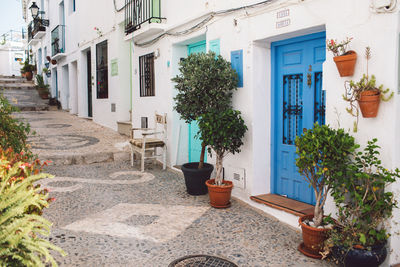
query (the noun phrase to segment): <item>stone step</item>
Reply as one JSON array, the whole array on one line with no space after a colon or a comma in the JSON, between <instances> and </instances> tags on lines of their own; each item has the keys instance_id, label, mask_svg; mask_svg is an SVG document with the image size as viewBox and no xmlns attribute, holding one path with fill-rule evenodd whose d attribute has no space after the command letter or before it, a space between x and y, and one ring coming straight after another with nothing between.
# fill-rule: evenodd
<instances>
[{"instance_id":1,"label":"stone step","mask_svg":"<svg viewBox=\"0 0 400 267\"><path fill-rule=\"evenodd\" d=\"M0 78L0 83L4 84L15 83L33 83L30 81L25 80L27 79L22 78Z\"/></svg>"},{"instance_id":2,"label":"stone step","mask_svg":"<svg viewBox=\"0 0 400 267\"><path fill-rule=\"evenodd\" d=\"M0 83L0 89L10 90L17 89L35 89L35 85L32 83Z\"/></svg>"}]
</instances>

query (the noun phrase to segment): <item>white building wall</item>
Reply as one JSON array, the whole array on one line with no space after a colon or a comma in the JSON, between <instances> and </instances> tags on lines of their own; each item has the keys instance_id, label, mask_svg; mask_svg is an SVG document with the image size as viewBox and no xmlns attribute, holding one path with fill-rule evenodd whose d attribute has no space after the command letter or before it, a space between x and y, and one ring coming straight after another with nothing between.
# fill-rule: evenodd
<instances>
[{"instance_id":1,"label":"white building wall","mask_svg":"<svg viewBox=\"0 0 400 267\"><path fill-rule=\"evenodd\" d=\"M370 3L362 0L349 1L341 0L337 1L315 0L313 1L274 1L270 5L233 12L224 16L218 15L204 26L189 35L166 37L146 47L134 46L133 65L134 66L133 123L135 127L140 126L140 117L145 116L151 117L155 110L168 113L169 133L169 165L173 165L175 161L181 155L175 155L178 128L181 123L175 117L172 109L174 90L171 79L177 72L177 58L186 56L186 51L178 47L204 38L208 41L220 38L220 50L223 57L230 61L230 51L243 49L243 65L244 87L238 89L233 98L234 107L241 111L249 129L244 139L244 145L240 154L228 156L225 161L225 168L232 166L245 169L246 177L245 189L235 187L233 194L243 200L273 215L279 219L296 227L298 223L295 216L254 203L249 200L249 196L271 192L271 131L274 127L271 122L271 42L317 32L325 31L327 38L341 40L347 37L354 37L350 47L359 54L354 76L341 78L338 73L330 52L326 52L326 60L323 66L323 88L326 92L327 101L326 120L332 126L348 129L362 146L371 138L378 138L378 142L381 147L381 158L386 168L393 168L400 165L400 145L396 137L400 131L398 111L400 103L398 93L398 47L399 19L398 12L379 14L370 9ZM382 83L396 93L391 102L382 102L377 118L369 119L360 118L357 134L352 132L354 120L346 111L347 103L341 99L345 91L343 84L347 79L359 80L366 69L366 61L363 55L366 46L371 46L372 58L369 63L369 73L376 75L378 84ZM259 1L209 1L205 3L198 1L172 1L180 6L178 10L174 5L163 6L162 13L167 19L163 26L164 32L174 33L192 27L194 23L196 14L203 14L229 7L255 3ZM161 56L155 60L156 83L156 97L139 97L138 57L159 50ZM387 262L393 263L400 262L400 236L393 235L390 242L392 250L391 257ZM143 37L148 29L159 27L150 25L133 33L133 40L140 44L156 36ZM290 16L277 20L277 12L288 8ZM400 201L400 181L391 186ZM278 28L276 23L284 19L290 19L289 26ZM334 202L330 201L327 205L326 212L334 212ZM400 230L399 224L392 221L392 234ZM400 218L400 210L395 210L395 218Z\"/></svg>"},{"instance_id":2,"label":"white building wall","mask_svg":"<svg viewBox=\"0 0 400 267\"><path fill-rule=\"evenodd\" d=\"M48 54L52 57L51 46L51 30L65 22L65 52L63 56L57 59L57 65L50 64L51 69L57 69L58 99L61 103L63 109L82 117L88 117L87 63L86 58L86 50L91 49L92 74L92 94L93 120L100 124L116 130L118 121L129 121L130 99L130 72L129 43L124 41L124 28L117 21L117 15L112 1L104 0L96 1L95 7L92 1L76 0L76 12L72 11L72 0L63 0L52 1L46 0L45 4L46 18L50 20L50 24L42 41L32 47L34 54L40 48L47 46ZM96 44L107 39L108 47L108 91L109 97L105 99L97 99L96 88ZM111 76L111 63L112 59L117 59L119 72L117 76ZM61 15L60 6L64 2L64 21ZM27 22L31 21L29 9L26 13ZM111 113L111 104L116 104L116 111ZM49 81L56 75L52 75L48 82L55 87L55 81ZM52 95L55 96L55 88L52 88ZM27 7L31 6L31 1L27 1ZM95 27L101 31L96 31Z\"/></svg>"}]
</instances>

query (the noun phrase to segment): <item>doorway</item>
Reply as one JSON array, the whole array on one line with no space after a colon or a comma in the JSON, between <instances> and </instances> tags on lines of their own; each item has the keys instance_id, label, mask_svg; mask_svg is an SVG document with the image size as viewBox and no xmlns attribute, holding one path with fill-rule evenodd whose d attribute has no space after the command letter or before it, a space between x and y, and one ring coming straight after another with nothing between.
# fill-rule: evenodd
<instances>
[{"instance_id":1,"label":"doorway","mask_svg":"<svg viewBox=\"0 0 400 267\"><path fill-rule=\"evenodd\" d=\"M325 32L322 32L272 43L272 95L272 133L273 153L272 162L273 166L272 181L273 193L310 204L315 204L315 199L313 191L299 173L295 164L296 153L295 138L300 135L304 129L312 128L314 123L325 124L325 92L322 88L322 65L325 60Z\"/></svg>"}]
</instances>

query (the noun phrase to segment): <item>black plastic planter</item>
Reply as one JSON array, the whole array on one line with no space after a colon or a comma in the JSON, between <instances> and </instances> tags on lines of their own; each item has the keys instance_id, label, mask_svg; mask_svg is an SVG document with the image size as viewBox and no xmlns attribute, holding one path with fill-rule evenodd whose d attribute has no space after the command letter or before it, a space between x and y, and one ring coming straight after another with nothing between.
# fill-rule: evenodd
<instances>
[{"instance_id":1,"label":"black plastic planter","mask_svg":"<svg viewBox=\"0 0 400 267\"><path fill-rule=\"evenodd\" d=\"M212 172L214 168L212 164L205 163L202 169L198 169L199 162L192 162L188 163L182 165L181 169L184 175L185 181L186 186L188 194L193 195L205 195L208 190L205 182L209 179Z\"/></svg>"},{"instance_id":2,"label":"black plastic planter","mask_svg":"<svg viewBox=\"0 0 400 267\"><path fill-rule=\"evenodd\" d=\"M363 249L358 249L354 248L347 251L343 246L334 246L332 253L335 258L343 265L347 267L356 267L360 266L367 267L377 267L385 261L387 255L386 243L378 245L372 246L371 250Z\"/></svg>"}]
</instances>

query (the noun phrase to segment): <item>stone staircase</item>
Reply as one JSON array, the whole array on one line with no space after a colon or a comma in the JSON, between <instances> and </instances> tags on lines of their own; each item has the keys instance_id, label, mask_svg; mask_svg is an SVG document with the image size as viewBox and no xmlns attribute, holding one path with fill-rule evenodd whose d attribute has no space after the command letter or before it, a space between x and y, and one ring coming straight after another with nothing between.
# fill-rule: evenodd
<instances>
[{"instance_id":1,"label":"stone staircase","mask_svg":"<svg viewBox=\"0 0 400 267\"><path fill-rule=\"evenodd\" d=\"M48 100L44 100L39 97L38 93L35 89L35 84L31 81L27 81L26 79L19 76L0 76L0 91L9 101L12 105L17 107L23 111L38 111L49 110Z\"/></svg>"},{"instance_id":2,"label":"stone staircase","mask_svg":"<svg viewBox=\"0 0 400 267\"><path fill-rule=\"evenodd\" d=\"M0 89L6 89L4 90L15 89L35 89L33 81L28 81L24 78L19 76L0 76Z\"/></svg>"}]
</instances>

